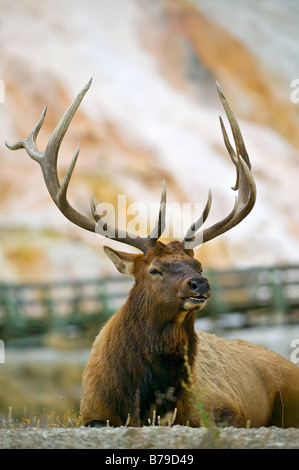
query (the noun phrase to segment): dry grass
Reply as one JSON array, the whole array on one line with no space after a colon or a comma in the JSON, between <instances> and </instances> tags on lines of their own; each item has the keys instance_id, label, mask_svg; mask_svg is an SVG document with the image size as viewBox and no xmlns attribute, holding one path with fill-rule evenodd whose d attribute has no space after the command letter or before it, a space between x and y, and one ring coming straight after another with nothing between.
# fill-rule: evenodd
<instances>
[{"instance_id":1,"label":"dry grass","mask_svg":"<svg viewBox=\"0 0 299 470\"><path fill-rule=\"evenodd\" d=\"M83 366L70 363L60 364L46 363L25 363L11 365L1 364L0 385L0 427L5 428L34 427L75 427L81 425L79 411L81 392L81 382Z\"/></svg>"},{"instance_id":2,"label":"dry grass","mask_svg":"<svg viewBox=\"0 0 299 470\"><path fill-rule=\"evenodd\" d=\"M8 407L8 413L6 418L2 418L2 422L0 426L0 429L22 429L35 428L39 429L48 428L76 428L81 426L82 424L81 418L79 412L71 410L66 411L60 414L55 411L47 411L45 410L40 414L32 416L29 415L26 407L21 417L14 418L13 414L13 410L11 406Z\"/></svg>"}]
</instances>

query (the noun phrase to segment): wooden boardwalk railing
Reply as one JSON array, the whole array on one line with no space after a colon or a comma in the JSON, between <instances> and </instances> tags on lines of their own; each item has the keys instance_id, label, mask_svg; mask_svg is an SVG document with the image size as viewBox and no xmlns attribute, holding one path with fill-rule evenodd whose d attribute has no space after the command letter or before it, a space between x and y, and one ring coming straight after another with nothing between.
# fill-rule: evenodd
<instances>
[{"instance_id":1,"label":"wooden boardwalk railing","mask_svg":"<svg viewBox=\"0 0 299 470\"><path fill-rule=\"evenodd\" d=\"M47 283L21 284L0 283L0 335L1 339L44 333L50 330L72 325L83 328L89 324L95 324L99 327L123 304L133 283L132 279L123 276L113 278ZM241 313L249 324L263 317L267 323L271 323L279 318L283 322L299 322L299 266L281 266L277 267L260 267L241 270L205 271L205 275L209 278L213 295L199 316L210 316L214 318L227 313Z\"/></svg>"},{"instance_id":2,"label":"wooden boardwalk railing","mask_svg":"<svg viewBox=\"0 0 299 470\"><path fill-rule=\"evenodd\" d=\"M0 339L37 334L41 334L54 329L60 329L70 325L82 327L93 323L99 326L104 323L117 309L125 301L132 283L131 279L123 277L119 278L99 279L80 281L71 281L47 283L13 284L0 284Z\"/></svg>"},{"instance_id":3,"label":"wooden boardwalk railing","mask_svg":"<svg viewBox=\"0 0 299 470\"><path fill-rule=\"evenodd\" d=\"M260 267L241 270L234 270L212 271L208 274L212 287L212 299L208 308L214 310L216 314L227 311L238 312L243 312L265 308L286 314L299 308L299 266L280 266L276 267Z\"/></svg>"}]
</instances>

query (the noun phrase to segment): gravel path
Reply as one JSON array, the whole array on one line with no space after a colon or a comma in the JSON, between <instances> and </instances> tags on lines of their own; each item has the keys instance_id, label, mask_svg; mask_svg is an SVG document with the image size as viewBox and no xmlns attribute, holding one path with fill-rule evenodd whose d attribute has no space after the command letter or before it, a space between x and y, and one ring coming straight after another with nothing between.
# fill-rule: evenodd
<instances>
[{"instance_id":1,"label":"gravel path","mask_svg":"<svg viewBox=\"0 0 299 470\"><path fill-rule=\"evenodd\" d=\"M0 429L0 449L135 449L197 449L201 448L210 449L261 449L299 449L299 429L282 429L274 427L269 428L247 429L226 428L222 429L212 428L208 429L204 428L193 429L188 427L174 426L170 428L166 427L151 426L140 428L103 428L99 429L82 427L78 428L18 429Z\"/></svg>"}]
</instances>

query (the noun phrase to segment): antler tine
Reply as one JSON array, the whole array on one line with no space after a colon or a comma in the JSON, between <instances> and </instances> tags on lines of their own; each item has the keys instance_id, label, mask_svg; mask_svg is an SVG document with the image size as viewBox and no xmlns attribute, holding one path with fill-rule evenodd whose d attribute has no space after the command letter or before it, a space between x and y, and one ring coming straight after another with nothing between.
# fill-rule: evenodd
<instances>
[{"instance_id":1,"label":"antler tine","mask_svg":"<svg viewBox=\"0 0 299 470\"><path fill-rule=\"evenodd\" d=\"M89 89L93 80L91 78L86 85L79 93L65 112L63 116L57 125L50 138L47 147L45 151L45 155L47 156L48 164L52 167L56 167L57 163L57 159L60 146L67 130L74 116L86 93Z\"/></svg>"},{"instance_id":2,"label":"antler tine","mask_svg":"<svg viewBox=\"0 0 299 470\"><path fill-rule=\"evenodd\" d=\"M145 254L151 247L155 245L158 239L164 231L165 227L166 185L164 179L163 182L158 222L155 227L147 237L141 237L123 230L109 226L106 222L102 220L101 216L97 213L93 198L93 194L92 193L90 202L92 214L96 223L96 233L106 237L132 246L140 250Z\"/></svg>"},{"instance_id":3,"label":"antler tine","mask_svg":"<svg viewBox=\"0 0 299 470\"><path fill-rule=\"evenodd\" d=\"M150 241L152 247L157 241L165 230L166 206L166 184L164 179L163 178L162 190L160 204L158 220L156 225L147 238L147 239L151 240Z\"/></svg>"},{"instance_id":4,"label":"antler tine","mask_svg":"<svg viewBox=\"0 0 299 470\"><path fill-rule=\"evenodd\" d=\"M39 152L36 146L36 139L39 132L43 124L47 110L47 107L45 107L38 121L32 129L26 139L18 141L14 144L9 144L6 140L5 142L6 146L11 150L17 150L23 148L25 149L30 157L36 161L41 162L43 155L43 153Z\"/></svg>"},{"instance_id":5,"label":"antler tine","mask_svg":"<svg viewBox=\"0 0 299 470\"><path fill-rule=\"evenodd\" d=\"M221 118L220 121L224 142L227 150L236 168L236 181L235 185L232 189L238 192L233 210L225 218L208 228L203 230L192 237L192 225L187 233L183 241L188 244L188 248L193 248L214 238L227 231L242 221L249 213L255 204L256 196L256 186L251 171L251 166L249 158L243 139L238 123L228 103L218 82L217 83L217 88L219 96L225 110L232 132L236 148L236 152L229 141L225 127Z\"/></svg>"},{"instance_id":6,"label":"antler tine","mask_svg":"<svg viewBox=\"0 0 299 470\"><path fill-rule=\"evenodd\" d=\"M206 220L209 214L211 207L212 199L212 195L211 190L209 190L207 203L201 215L197 220L196 222L191 225L186 234L184 238L184 241L188 241L189 243L194 240L194 237L196 233Z\"/></svg>"}]
</instances>

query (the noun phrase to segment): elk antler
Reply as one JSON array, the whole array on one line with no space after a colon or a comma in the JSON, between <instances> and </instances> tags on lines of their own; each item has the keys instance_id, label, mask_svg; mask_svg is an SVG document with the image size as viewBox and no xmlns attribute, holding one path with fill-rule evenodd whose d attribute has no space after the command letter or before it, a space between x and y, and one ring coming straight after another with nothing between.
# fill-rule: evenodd
<instances>
[{"instance_id":1,"label":"elk antler","mask_svg":"<svg viewBox=\"0 0 299 470\"><path fill-rule=\"evenodd\" d=\"M79 154L80 146L78 145L70 165L61 183L58 178L57 163L59 149L66 132L80 104L91 84L91 79L73 101L59 122L50 138L44 153L37 150L36 139L44 121L47 108L44 109L38 121L25 140L21 140L12 145L6 142L6 146L12 150L24 148L30 157L40 163L46 185L50 195L62 214L75 224L89 231L95 232L111 239L125 243L141 250L144 254L155 245L165 228L166 191L165 180L163 183L158 222L150 234L146 237L142 237L117 228L110 227L97 213L94 202L91 195L91 211L94 219L88 218L74 209L67 200L67 189ZM256 190L254 181L250 171L251 167L249 159L238 124L220 87L217 82L218 92L228 118L232 131L236 147L236 153L230 143L221 116L220 121L225 144L237 171L236 185L233 189L238 191L234 208L228 216L206 229L198 233L197 232L207 218L211 207L212 197L210 192L202 215L188 230L183 240L191 248L210 240L227 231L244 219L251 210L255 202L256 196Z\"/></svg>"},{"instance_id":2,"label":"elk antler","mask_svg":"<svg viewBox=\"0 0 299 470\"><path fill-rule=\"evenodd\" d=\"M139 236L119 229L115 229L106 224L96 212L95 205L91 196L91 209L94 220L87 217L77 211L71 206L67 200L67 189L79 154L80 146L79 143L70 165L61 183L59 180L57 170L57 161L59 149L66 132L80 104L91 84L92 80L90 80L73 101L59 122L50 138L44 153L37 150L36 141L37 136L43 124L45 117L47 108L44 109L38 121L25 140L21 140L12 145L5 142L7 147L12 150L24 148L29 156L40 164L46 185L50 195L62 214L75 224L89 231L95 232L111 239L122 242L137 248L145 253L154 245L164 230L165 225L166 188L164 180L162 191L158 221L155 227L149 235L143 238Z\"/></svg>"},{"instance_id":3,"label":"elk antler","mask_svg":"<svg viewBox=\"0 0 299 470\"><path fill-rule=\"evenodd\" d=\"M236 152L233 148L230 143L221 117L219 117L225 145L234 165L236 166L236 184L232 189L238 192L233 210L225 218L211 226L197 233L198 229L203 225L209 213L211 205L211 192L209 192L208 200L202 215L188 230L183 240L184 244L188 244L188 248L193 248L210 240L229 230L241 222L249 213L255 204L256 196L256 186L251 171L251 166L249 158L242 136L238 123L228 103L218 82L217 83L217 88L219 96L224 108L231 127L232 132L236 148Z\"/></svg>"}]
</instances>

